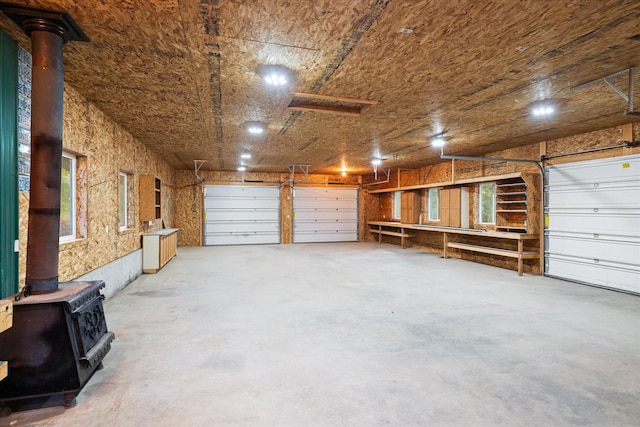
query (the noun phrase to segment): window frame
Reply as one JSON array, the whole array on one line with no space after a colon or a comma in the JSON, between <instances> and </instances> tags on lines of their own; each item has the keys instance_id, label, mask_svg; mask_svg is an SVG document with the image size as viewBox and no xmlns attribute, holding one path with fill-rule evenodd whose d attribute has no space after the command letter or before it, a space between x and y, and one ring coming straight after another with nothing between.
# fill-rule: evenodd
<instances>
[{"instance_id":1,"label":"window frame","mask_svg":"<svg viewBox=\"0 0 640 427\"><path fill-rule=\"evenodd\" d=\"M77 158L74 154L64 151L63 150L61 161L61 175L60 198L61 196L60 205L60 223L62 223L62 184L63 186L62 177L62 164L65 158L70 160L69 205L70 203L69 213L69 217L71 225L70 234L60 235L62 228L60 225L59 234L59 242L64 243L73 241L77 239L77 185L76 187L77 179Z\"/></svg>"},{"instance_id":2,"label":"window frame","mask_svg":"<svg viewBox=\"0 0 640 427\"><path fill-rule=\"evenodd\" d=\"M437 187L438 188L429 188L427 192L427 201L428 221L441 221L440 214L440 192L441 188ZM436 206L435 207L435 212L432 212L432 192L435 193ZM436 214L434 215L431 214Z\"/></svg>"},{"instance_id":3,"label":"window frame","mask_svg":"<svg viewBox=\"0 0 640 427\"><path fill-rule=\"evenodd\" d=\"M480 183L478 189L478 223L485 225L496 225L496 182ZM491 211L491 220L488 222L483 220L483 206L484 208L483 199L483 187L491 185L492 191L492 195L490 207Z\"/></svg>"},{"instance_id":4,"label":"window frame","mask_svg":"<svg viewBox=\"0 0 640 427\"><path fill-rule=\"evenodd\" d=\"M128 207L128 200L129 196L128 185L128 173L119 170L118 177L118 201L119 227L119 231L126 231L129 227L128 214L129 216ZM124 178L124 186L121 182L121 178ZM121 194L121 189L124 189L124 194ZM124 219L124 222L121 221Z\"/></svg>"},{"instance_id":5,"label":"window frame","mask_svg":"<svg viewBox=\"0 0 640 427\"><path fill-rule=\"evenodd\" d=\"M402 203L401 201L402 199L401 194L402 196L402 191L394 191L392 197L392 219L400 221L401 219Z\"/></svg>"}]
</instances>

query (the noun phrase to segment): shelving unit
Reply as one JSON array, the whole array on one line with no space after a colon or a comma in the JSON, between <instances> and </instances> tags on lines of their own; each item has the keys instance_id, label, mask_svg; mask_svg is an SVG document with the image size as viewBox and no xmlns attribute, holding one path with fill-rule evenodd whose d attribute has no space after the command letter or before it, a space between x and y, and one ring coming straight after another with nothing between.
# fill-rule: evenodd
<instances>
[{"instance_id":1,"label":"shelving unit","mask_svg":"<svg viewBox=\"0 0 640 427\"><path fill-rule=\"evenodd\" d=\"M141 175L139 179L139 193L140 215L140 221L153 221L161 218L161 180L155 176L149 175Z\"/></svg>"},{"instance_id":2,"label":"shelving unit","mask_svg":"<svg viewBox=\"0 0 640 427\"><path fill-rule=\"evenodd\" d=\"M505 181L501 181L496 184L496 231L518 232L527 233L528 227L528 188L526 183L520 179L512 179Z\"/></svg>"}]
</instances>

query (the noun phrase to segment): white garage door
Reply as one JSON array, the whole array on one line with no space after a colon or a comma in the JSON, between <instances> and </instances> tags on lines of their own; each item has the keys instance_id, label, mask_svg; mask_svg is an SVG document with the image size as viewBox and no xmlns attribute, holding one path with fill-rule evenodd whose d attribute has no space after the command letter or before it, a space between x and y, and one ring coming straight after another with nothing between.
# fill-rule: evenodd
<instances>
[{"instance_id":1,"label":"white garage door","mask_svg":"<svg viewBox=\"0 0 640 427\"><path fill-rule=\"evenodd\" d=\"M358 188L314 187L295 187L294 192L294 216L293 243L322 242L358 241Z\"/></svg>"},{"instance_id":2,"label":"white garage door","mask_svg":"<svg viewBox=\"0 0 640 427\"><path fill-rule=\"evenodd\" d=\"M280 187L268 186L227 186L207 185L205 189L205 245L227 245L280 243Z\"/></svg>"},{"instance_id":3,"label":"white garage door","mask_svg":"<svg viewBox=\"0 0 640 427\"><path fill-rule=\"evenodd\" d=\"M550 276L567 279L593 285L636 293L640 293L640 155L627 156L547 167L547 197L545 237L545 273Z\"/></svg>"}]
</instances>

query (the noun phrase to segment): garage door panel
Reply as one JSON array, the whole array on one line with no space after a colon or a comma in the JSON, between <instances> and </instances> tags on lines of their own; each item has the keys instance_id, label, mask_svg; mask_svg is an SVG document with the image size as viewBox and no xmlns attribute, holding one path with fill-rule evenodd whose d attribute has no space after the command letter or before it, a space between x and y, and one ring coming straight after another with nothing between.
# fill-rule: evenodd
<instances>
[{"instance_id":1,"label":"garage door panel","mask_svg":"<svg viewBox=\"0 0 640 427\"><path fill-rule=\"evenodd\" d=\"M593 182L595 178L602 183L617 183L624 182L630 179L640 179L640 158L632 156L625 156L626 158L619 157L589 162L580 162L564 165L560 167L549 169L549 179L556 185L570 185L581 182Z\"/></svg>"},{"instance_id":2,"label":"garage door panel","mask_svg":"<svg viewBox=\"0 0 640 427\"><path fill-rule=\"evenodd\" d=\"M259 198L261 199L251 198L221 198L214 197L205 199L205 208L214 210L219 209L229 210L230 209L246 210L257 209L279 209L279 200L275 199L267 199Z\"/></svg>"},{"instance_id":3,"label":"garage door panel","mask_svg":"<svg viewBox=\"0 0 640 427\"><path fill-rule=\"evenodd\" d=\"M318 209L313 210L300 210L296 211L296 220L302 221L307 220L351 220L357 216L357 210L344 210Z\"/></svg>"},{"instance_id":4,"label":"garage door panel","mask_svg":"<svg viewBox=\"0 0 640 427\"><path fill-rule=\"evenodd\" d=\"M279 239L279 233L244 233L240 234L218 233L212 233L205 236L205 245L232 245L255 244L273 244L275 239Z\"/></svg>"},{"instance_id":5,"label":"garage door panel","mask_svg":"<svg viewBox=\"0 0 640 427\"><path fill-rule=\"evenodd\" d=\"M306 231L353 231L357 226L357 222L355 221L297 221L295 227L295 232Z\"/></svg>"},{"instance_id":6,"label":"garage door panel","mask_svg":"<svg viewBox=\"0 0 640 427\"><path fill-rule=\"evenodd\" d=\"M324 198L326 199L318 198L311 199L309 198L298 198L296 202L296 209L321 209L326 208L329 203L333 209L357 209L357 199L338 199Z\"/></svg>"},{"instance_id":7,"label":"garage door panel","mask_svg":"<svg viewBox=\"0 0 640 427\"><path fill-rule=\"evenodd\" d=\"M219 209L217 210L210 210L207 215L207 220L218 221L236 220L241 221L273 221L273 211L261 209L249 210Z\"/></svg>"},{"instance_id":8,"label":"garage door panel","mask_svg":"<svg viewBox=\"0 0 640 427\"><path fill-rule=\"evenodd\" d=\"M570 210L548 209L548 231L584 232L593 234L595 230L599 230L599 234L606 234L624 236L640 236L640 211L630 210L622 212L611 210L601 210L596 213L591 210Z\"/></svg>"},{"instance_id":9,"label":"garage door panel","mask_svg":"<svg viewBox=\"0 0 640 427\"><path fill-rule=\"evenodd\" d=\"M577 190L563 189L558 189L554 187L553 191L549 194L548 201L549 205L555 208L604 208L612 209L623 208L640 208L640 197L630 197L630 191L635 190L631 185L605 188L586 188Z\"/></svg>"},{"instance_id":10,"label":"garage door panel","mask_svg":"<svg viewBox=\"0 0 640 427\"><path fill-rule=\"evenodd\" d=\"M259 232L270 233L277 233L279 228L277 225L270 221L212 221L206 220L207 232L216 233L238 233L238 234Z\"/></svg>"},{"instance_id":11,"label":"garage door panel","mask_svg":"<svg viewBox=\"0 0 640 427\"><path fill-rule=\"evenodd\" d=\"M593 234L573 234L564 233L559 235L551 233L548 237L547 247L554 249L547 251L547 255L569 255L586 260L587 264L595 260L606 261L613 265L618 264L624 268L626 263L628 267L633 267L640 259L640 243L639 239L624 241L613 238L610 238L614 236L603 236L599 235L596 239Z\"/></svg>"},{"instance_id":12,"label":"garage door panel","mask_svg":"<svg viewBox=\"0 0 640 427\"><path fill-rule=\"evenodd\" d=\"M572 280L589 284L595 284L609 288L621 290L640 294L640 270L609 265L605 262L598 263L592 262L587 264L584 259L569 257L564 257L560 255L553 255L547 258L545 268L547 275L560 278Z\"/></svg>"},{"instance_id":13,"label":"garage door panel","mask_svg":"<svg viewBox=\"0 0 640 427\"><path fill-rule=\"evenodd\" d=\"M640 293L640 155L633 155L547 167L546 180L545 274L574 281L632 292Z\"/></svg>"},{"instance_id":14,"label":"garage door panel","mask_svg":"<svg viewBox=\"0 0 640 427\"><path fill-rule=\"evenodd\" d=\"M280 187L268 186L205 186L205 245L224 245L280 243Z\"/></svg>"},{"instance_id":15,"label":"garage door panel","mask_svg":"<svg viewBox=\"0 0 640 427\"><path fill-rule=\"evenodd\" d=\"M328 242L338 242L357 241L358 237L357 232L352 231L334 232L326 232L311 231L307 232L300 232L296 233L296 239L295 243L305 243Z\"/></svg>"}]
</instances>

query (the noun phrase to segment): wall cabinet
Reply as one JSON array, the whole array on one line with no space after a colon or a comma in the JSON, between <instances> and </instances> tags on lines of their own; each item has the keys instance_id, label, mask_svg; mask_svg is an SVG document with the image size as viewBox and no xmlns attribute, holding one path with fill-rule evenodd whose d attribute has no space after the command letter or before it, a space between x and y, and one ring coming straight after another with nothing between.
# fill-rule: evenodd
<instances>
[{"instance_id":1,"label":"wall cabinet","mask_svg":"<svg viewBox=\"0 0 640 427\"><path fill-rule=\"evenodd\" d=\"M161 180L155 176L149 175L141 175L139 179L139 201L140 221L153 221L161 218Z\"/></svg>"},{"instance_id":2,"label":"wall cabinet","mask_svg":"<svg viewBox=\"0 0 640 427\"><path fill-rule=\"evenodd\" d=\"M418 223L421 212L421 200L420 193L416 191L403 191L401 194L401 223Z\"/></svg>"},{"instance_id":3,"label":"wall cabinet","mask_svg":"<svg viewBox=\"0 0 640 427\"><path fill-rule=\"evenodd\" d=\"M143 273L155 273L160 269L177 254L177 228L169 228L160 230L142 235Z\"/></svg>"},{"instance_id":4,"label":"wall cabinet","mask_svg":"<svg viewBox=\"0 0 640 427\"><path fill-rule=\"evenodd\" d=\"M453 187L451 188L444 188L440 190L440 225L445 226L464 228L469 228L469 187Z\"/></svg>"}]
</instances>

